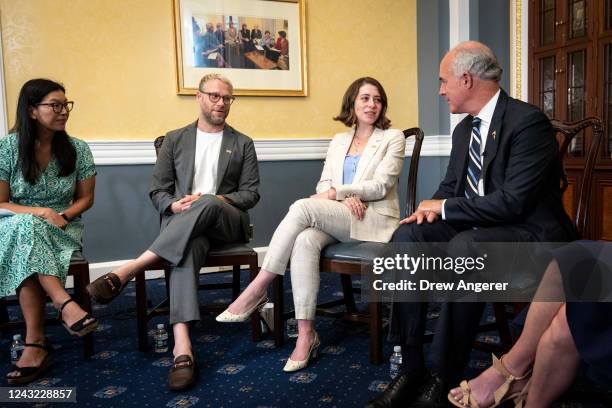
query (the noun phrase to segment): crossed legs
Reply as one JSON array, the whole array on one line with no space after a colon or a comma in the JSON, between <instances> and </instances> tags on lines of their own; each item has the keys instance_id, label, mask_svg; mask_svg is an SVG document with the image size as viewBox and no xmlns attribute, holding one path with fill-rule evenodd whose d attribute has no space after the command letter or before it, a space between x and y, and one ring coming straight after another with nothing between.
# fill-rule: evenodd
<instances>
[{"instance_id":1,"label":"crossed legs","mask_svg":"<svg viewBox=\"0 0 612 408\"><path fill-rule=\"evenodd\" d=\"M137 258L121 266L112 273L119 278L122 287L134 277L137 273L141 273L153 264L165 259L174 265L171 271L169 281L170 305L170 323L173 327L175 345L174 356L187 355L193 357L189 333L189 323L200 319L199 306L197 296L199 271L205 260L210 247L209 240L225 243L240 241L242 230L240 214L239 210L211 195L204 195L194 202L188 211L174 215L151 246Z\"/></svg>"},{"instance_id":2,"label":"crossed legs","mask_svg":"<svg viewBox=\"0 0 612 408\"><path fill-rule=\"evenodd\" d=\"M298 326L298 338L291 359L297 361L306 359L310 348L314 341L314 317L319 286L319 262L321 250L330 243L350 240L350 211L342 204L336 201L319 199L304 199L296 201L290 208L289 212L277 228L271 240L268 251L259 274L228 309L233 314L241 314L250 309L261 299L276 276L284 274L290 258L291 266L292 288Z\"/></svg>"},{"instance_id":3,"label":"crossed legs","mask_svg":"<svg viewBox=\"0 0 612 408\"><path fill-rule=\"evenodd\" d=\"M536 301L531 304L523 331L516 343L504 357L503 364L513 376L522 376L533 364L533 371L529 393L527 399L527 407L548 407L569 385L573 379L579 363L579 357L568 326L565 303L558 301ZM479 376L469 381L472 396L478 401L481 408L493 405L493 394L504 381L504 377L494 369L490 367ZM561 279L558 264L554 261L549 264L535 297L553 299L550 287L560 288L559 283ZM512 384L508 394L520 391L525 384L526 380ZM462 395L461 389L457 388L450 391L453 396L460 399ZM560 299L561 294L557 291L556 299Z\"/></svg>"},{"instance_id":4,"label":"crossed legs","mask_svg":"<svg viewBox=\"0 0 612 408\"><path fill-rule=\"evenodd\" d=\"M59 278L54 276L35 274L24 280L17 290L18 298L26 326L26 343L41 344L45 343L44 322L45 295L50 296L55 307L58 308L70 297ZM47 352L41 348L26 347L17 363L17 367L35 367L40 365ZM65 307L62 313L62 319L70 326L87 315L76 302L70 302ZM10 372L8 376L16 376L17 372Z\"/></svg>"}]
</instances>

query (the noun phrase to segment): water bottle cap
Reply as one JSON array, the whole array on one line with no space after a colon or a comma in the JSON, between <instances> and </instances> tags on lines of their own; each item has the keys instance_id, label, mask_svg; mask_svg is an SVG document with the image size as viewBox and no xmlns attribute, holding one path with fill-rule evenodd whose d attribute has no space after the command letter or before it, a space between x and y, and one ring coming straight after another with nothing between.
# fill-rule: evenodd
<instances>
[{"instance_id":1,"label":"water bottle cap","mask_svg":"<svg viewBox=\"0 0 612 408\"><path fill-rule=\"evenodd\" d=\"M157 325L157 329L163 329L165 328L164 324L160 324L162 323L158 324Z\"/></svg>"},{"instance_id":2,"label":"water bottle cap","mask_svg":"<svg viewBox=\"0 0 612 408\"><path fill-rule=\"evenodd\" d=\"M16 334L13 336L13 340L21 340L22 338L21 334Z\"/></svg>"},{"instance_id":3,"label":"water bottle cap","mask_svg":"<svg viewBox=\"0 0 612 408\"><path fill-rule=\"evenodd\" d=\"M401 351L401 346L397 345L395 347L394 345L393 351L396 353L400 353Z\"/></svg>"}]
</instances>

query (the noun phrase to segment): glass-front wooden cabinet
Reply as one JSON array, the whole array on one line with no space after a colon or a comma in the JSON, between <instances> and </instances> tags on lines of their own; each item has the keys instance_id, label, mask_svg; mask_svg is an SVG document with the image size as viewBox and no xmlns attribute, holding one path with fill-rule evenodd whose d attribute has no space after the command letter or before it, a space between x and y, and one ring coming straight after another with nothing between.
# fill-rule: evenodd
<instances>
[{"instance_id":1,"label":"glass-front wooden cabinet","mask_svg":"<svg viewBox=\"0 0 612 408\"><path fill-rule=\"evenodd\" d=\"M592 235L599 239L612 240L612 0L529 0L529 101L540 107L549 118L572 122L591 116L602 118L605 133L595 171L590 224ZM575 183L581 179L581 172L591 136L588 131L576 137L567 152L566 165L570 182L574 183L567 191L564 201L569 214L575 208L578 192Z\"/></svg>"}]
</instances>

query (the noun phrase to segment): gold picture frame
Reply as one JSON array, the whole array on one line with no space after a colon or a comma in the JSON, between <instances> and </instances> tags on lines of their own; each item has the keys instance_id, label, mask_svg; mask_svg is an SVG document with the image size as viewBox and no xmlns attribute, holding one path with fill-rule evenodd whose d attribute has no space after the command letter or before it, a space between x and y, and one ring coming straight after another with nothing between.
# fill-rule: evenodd
<instances>
[{"instance_id":1,"label":"gold picture frame","mask_svg":"<svg viewBox=\"0 0 612 408\"><path fill-rule=\"evenodd\" d=\"M200 77L211 72L221 73L233 82L235 95L262 96L307 96L306 36L305 17L305 0L173 0L177 80L177 94L182 95L196 95Z\"/></svg>"}]
</instances>

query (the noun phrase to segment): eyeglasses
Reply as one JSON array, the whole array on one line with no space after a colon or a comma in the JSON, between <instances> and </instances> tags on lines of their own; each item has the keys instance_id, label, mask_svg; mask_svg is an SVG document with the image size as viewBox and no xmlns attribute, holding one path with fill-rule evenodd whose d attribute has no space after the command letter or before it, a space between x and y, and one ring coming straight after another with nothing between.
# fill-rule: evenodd
<instances>
[{"instance_id":1,"label":"eyeglasses","mask_svg":"<svg viewBox=\"0 0 612 408\"><path fill-rule=\"evenodd\" d=\"M209 99L212 103L216 103L221 99L223 99L223 103L226 105L231 105L234 101L236 98L233 96L223 96L223 97L218 93L213 93L207 92L200 90L201 93L208 95Z\"/></svg>"},{"instance_id":2,"label":"eyeglasses","mask_svg":"<svg viewBox=\"0 0 612 408\"><path fill-rule=\"evenodd\" d=\"M59 114L64 110L62 109L66 109L67 112L69 112L73 109L74 105L74 101L68 101L64 103L40 103L35 106L47 106L51 107L54 113Z\"/></svg>"}]
</instances>

